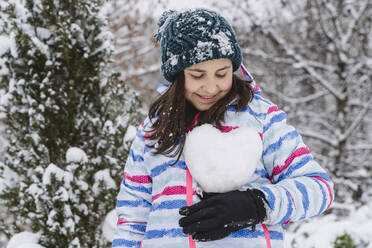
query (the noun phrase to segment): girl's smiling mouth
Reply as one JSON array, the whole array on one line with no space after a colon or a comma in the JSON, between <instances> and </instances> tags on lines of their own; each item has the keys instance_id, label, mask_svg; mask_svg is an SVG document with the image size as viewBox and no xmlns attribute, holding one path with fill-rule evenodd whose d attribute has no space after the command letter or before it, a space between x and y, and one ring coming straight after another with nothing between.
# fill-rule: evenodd
<instances>
[{"instance_id":1,"label":"girl's smiling mouth","mask_svg":"<svg viewBox=\"0 0 372 248\"><path fill-rule=\"evenodd\" d=\"M205 96L197 94L196 94L202 101L207 102L213 102L216 98L217 95L209 96Z\"/></svg>"}]
</instances>

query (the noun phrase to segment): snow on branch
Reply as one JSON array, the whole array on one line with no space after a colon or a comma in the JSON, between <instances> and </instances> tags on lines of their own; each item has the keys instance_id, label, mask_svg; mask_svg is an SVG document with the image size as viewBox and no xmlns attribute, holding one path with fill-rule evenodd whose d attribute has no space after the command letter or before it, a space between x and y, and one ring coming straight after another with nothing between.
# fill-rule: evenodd
<instances>
[{"instance_id":1,"label":"snow on branch","mask_svg":"<svg viewBox=\"0 0 372 248\"><path fill-rule=\"evenodd\" d=\"M131 45L126 45L128 46L119 46L119 48L116 48L114 52L115 55L131 51L133 48Z\"/></svg>"},{"instance_id":2,"label":"snow on branch","mask_svg":"<svg viewBox=\"0 0 372 248\"><path fill-rule=\"evenodd\" d=\"M311 101L313 101L319 98L329 94L329 92L325 90L314 93L314 94L303 97L300 97L296 98L287 96L278 91L269 92L280 97L280 99L292 104L305 103Z\"/></svg>"},{"instance_id":3,"label":"snow on branch","mask_svg":"<svg viewBox=\"0 0 372 248\"><path fill-rule=\"evenodd\" d=\"M341 38L342 44L347 44L350 40L352 36L352 34L357 32L359 27L360 22L361 18L368 10L371 6L372 5L368 2L370 1L358 1L358 2L363 4L360 8L360 9L353 17L345 33Z\"/></svg>"},{"instance_id":4,"label":"snow on branch","mask_svg":"<svg viewBox=\"0 0 372 248\"><path fill-rule=\"evenodd\" d=\"M341 40L342 34L341 30L339 26L336 21L337 19L337 12L333 7L333 5L325 4L327 3L322 2L322 6L320 6L319 0L315 0L316 4L317 8L316 7L319 22L323 35L328 38L329 41L333 44L335 49L335 53L339 60L343 62L346 62L344 58L344 54L339 46L339 42L337 41ZM326 24L330 24L328 20L323 20L321 11L324 9L329 13L331 21L334 27L330 30L326 30ZM336 32L337 37L334 37L330 35L330 34L332 30L335 30Z\"/></svg>"},{"instance_id":5,"label":"snow on branch","mask_svg":"<svg viewBox=\"0 0 372 248\"><path fill-rule=\"evenodd\" d=\"M363 109L355 119L348 129L342 134L339 137L339 141L343 141L347 139L351 134L361 123L365 117L369 109L369 107L372 103L372 97L370 97L369 101L365 104Z\"/></svg>"},{"instance_id":6,"label":"snow on branch","mask_svg":"<svg viewBox=\"0 0 372 248\"><path fill-rule=\"evenodd\" d=\"M308 64L306 60L300 55L296 53L294 49L292 49L287 46L285 41L280 37L270 28L266 29L267 33L271 39L272 39L283 48L288 56L292 58L297 62L295 65L296 69L301 68L311 76L317 81L333 95L338 99L343 101L346 97L346 95L335 88L325 79L315 71L313 67Z\"/></svg>"},{"instance_id":7,"label":"snow on branch","mask_svg":"<svg viewBox=\"0 0 372 248\"><path fill-rule=\"evenodd\" d=\"M366 107L370 109L372 109L372 106L366 106L364 102L363 102L359 99L352 99L350 100L349 100L347 104L350 106L355 107Z\"/></svg>"},{"instance_id":8,"label":"snow on branch","mask_svg":"<svg viewBox=\"0 0 372 248\"><path fill-rule=\"evenodd\" d=\"M334 133L335 128L334 123L326 120L326 114L320 115L319 112L314 112L310 111L302 112L303 111L296 113L295 118L303 116L304 118L305 116L307 120L311 120L311 123L318 124L322 126L321 130L328 131L332 133Z\"/></svg>"},{"instance_id":9,"label":"snow on branch","mask_svg":"<svg viewBox=\"0 0 372 248\"><path fill-rule=\"evenodd\" d=\"M348 150L372 150L372 144L354 144L352 145L351 145L345 148Z\"/></svg>"},{"instance_id":10,"label":"snow on branch","mask_svg":"<svg viewBox=\"0 0 372 248\"><path fill-rule=\"evenodd\" d=\"M243 50L242 48L243 53L254 56L269 60L272 62L276 63L280 63L284 64L293 65L293 59L288 59L281 57L277 57L270 54L268 54L261 50L257 49L244 48ZM336 71L335 67L327 64L321 63L317 61L308 60L303 58L303 61L307 64L315 68L327 71L332 73Z\"/></svg>"},{"instance_id":11,"label":"snow on branch","mask_svg":"<svg viewBox=\"0 0 372 248\"><path fill-rule=\"evenodd\" d=\"M119 38L116 39L116 44L119 46L131 44L135 43L144 42L148 41L149 40L149 36L145 35L133 36L129 36L127 37L122 34L120 34ZM131 33L132 35L134 34L132 33ZM125 38L120 38L123 37Z\"/></svg>"},{"instance_id":12,"label":"snow on branch","mask_svg":"<svg viewBox=\"0 0 372 248\"><path fill-rule=\"evenodd\" d=\"M363 83L365 83L366 81L366 83L370 82L371 74L370 72L368 75L365 74L358 78L355 82L355 84L359 85L363 85ZM352 76L354 76L353 74ZM349 81L351 81L350 79Z\"/></svg>"},{"instance_id":13,"label":"snow on branch","mask_svg":"<svg viewBox=\"0 0 372 248\"><path fill-rule=\"evenodd\" d=\"M359 61L353 61L353 65L352 66L349 70L347 75L346 76L345 81L347 82L351 82L353 77L362 69L365 64L365 63L362 59ZM363 83L363 81L365 81L369 80L369 75L363 75L359 77L357 82L354 82L358 85L362 85L360 84Z\"/></svg>"},{"instance_id":14,"label":"snow on branch","mask_svg":"<svg viewBox=\"0 0 372 248\"><path fill-rule=\"evenodd\" d=\"M154 64L147 67L134 70L136 71L131 71L122 73L124 80L131 79L129 78L137 77L145 75L158 71L160 67L160 64Z\"/></svg>"},{"instance_id":15,"label":"snow on branch","mask_svg":"<svg viewBox=\"0 0 372 248\"><path fill-rule=\"evenodd\" d=\"M330 83L320 75L311 67L306 65L307 64L302 64L302 68L314 78L319 82L320 82L322 86L326 88L334 97L340 100L344 100L346 97L346 95L333 87Z\"/></svg>"},{"instance_id":16,"label":"snow on branch","mask_svg":"<svg viewBox=\"0 0 372 248\"><path fill-rule=\"evenodd\" d=\"M257 49L243 48L242 51L243 53L264 59L272 61L270 62L279 63L291 65L293 62L293 60L292 59L288 59L281 57L277 57L270 54L266 53L259 49Z\"/></svg>"},{"instance_id":17,"label":"snow on branch","mask_svg":"<svg viewBox=\"0 0 372 248\"><path fill-rule=\"evenodd\" d=\"M322 134L315 132L311 130L306 130L302 129L300 130L299 128L299 133L304 136L312 138L317 139L332 146L336 148L339 142L337 141L339 140L331 139L328 137L330 136L325 136Z\"/></svg>"},{"instance_id":18,"label":"snow on branch","mask_svg":"<svg viewBox=\"0 0 372 248\"><path fill-rule=\"evenodd\" d=\"M341 39L342 35L342 30L340 22L338 20L339 15L338 11L334 8L334 4L331 4L323 0L317 0L314 2L316 2L319 18L320 21L322 21L322 17L324 14L322 16L321 11L324 10L326 10L329 14L329 16L333 25L333 30L336 30L337 40ZM329 21L326 22L329 23Z\"/></svg>"},{"instance_id":19,"label":"snow on branch","mask_svg":"<svg viewBox=\"0 0 372 248\"><path fill-rule=\"evenodd\" d=\"M154 49L153 46L147 46L140 49L135 53L131 53L121 57L119 59L117 62L118 64L123 63L124 63L133 59L137 57L139 57L149 53Z\"/></svg>"}]
</instances>

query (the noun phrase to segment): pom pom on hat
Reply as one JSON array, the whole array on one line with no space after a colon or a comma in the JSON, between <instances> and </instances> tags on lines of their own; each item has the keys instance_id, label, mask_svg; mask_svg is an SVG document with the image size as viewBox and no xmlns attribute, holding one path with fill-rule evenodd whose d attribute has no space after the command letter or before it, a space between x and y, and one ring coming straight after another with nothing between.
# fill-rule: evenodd
<instances>
[{"instance_id":1,"label":"pom pom on hat","mask_svg":"<svg viewBox=\"0 0 372 248\"><path fill-rule=\"evenodd\" d=\"M170 82L174 81L177 74L192 65L209 60L224 58L229 58L232 62L234 71L240 67L242 58L241 51L234 32L232 28L226 20L220 15L213 11L205 9L191 9L180 12L173 10L169 10L164 12L158 22L158 30L155 35L156 41L160 43L162 56L162 64L161 68L164 78Z\"/></svg>"},{"instance_id":2,"label":"pom pom on hat","mask_svg":"<svg viewBox=\"0 0 372 248\"><path fill-rule=\"evenodd\" d=\"M155 36L157 42L160 42L164 28L165 27L162 27L167 25L163 25L168 21L171 16L175 16L178 12L174 10L168 10L164 12L163 13L159 20L157 24L158 28L158 30Z\"/></svg>"}]
</instances>

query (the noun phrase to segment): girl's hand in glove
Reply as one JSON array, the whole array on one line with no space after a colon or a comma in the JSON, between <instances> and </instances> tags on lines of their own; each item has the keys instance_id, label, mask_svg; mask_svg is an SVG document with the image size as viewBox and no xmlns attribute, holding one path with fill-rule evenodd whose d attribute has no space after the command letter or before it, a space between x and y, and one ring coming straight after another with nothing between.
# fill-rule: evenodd
<instances>
[{"instance_id":1,"label":"girl's hand in glove","mask_svg":"<svg viewBox=\"0 0 372 248\"><path fill-rule=\"evenodd\" d=\"M202 201L191 206L187 206L180 208L179 213L186 217L180 218L179 225L183 228L183 232L186 234L192 235L193 239L199 241L209 241L221 239L227 236L231 233L250 226L255 231L255 225L263 222L267 215L265 205L266 200L263 193L257 189L249 189L246 191L233 191L225 193L215 194L205 198Z\"/></svg>"}]
</instances>

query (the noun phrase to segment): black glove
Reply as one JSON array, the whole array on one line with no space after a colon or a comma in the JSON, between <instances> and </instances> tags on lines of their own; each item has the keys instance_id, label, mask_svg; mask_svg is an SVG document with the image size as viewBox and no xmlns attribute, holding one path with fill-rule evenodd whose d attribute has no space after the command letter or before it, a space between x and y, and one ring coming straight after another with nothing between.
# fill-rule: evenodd
<instances>
[{"instance_id":1,"label":"black glove","mask_svg":"<svg viewBox=\"0 0 372 248\"><path fill-rule=\"evenodd\" d=\"M218 194L207 194L208 197L203 197L202 201L191 206L182 207L179 211L180 214L186 216L180 219L179 224L183 228L183 232L186 234L192 235L193 239L199 241L209 241L221 239L227 236L231 233L247 227L252 227L252 230L255 230L255 226L263 221L266 217L266 210L264 202L267 202L263 193L257 189L249 189L246 191L234 191Z\"/></svg>"}]
</instances>

